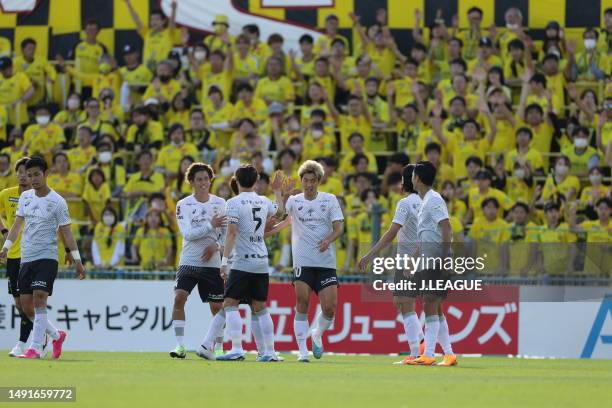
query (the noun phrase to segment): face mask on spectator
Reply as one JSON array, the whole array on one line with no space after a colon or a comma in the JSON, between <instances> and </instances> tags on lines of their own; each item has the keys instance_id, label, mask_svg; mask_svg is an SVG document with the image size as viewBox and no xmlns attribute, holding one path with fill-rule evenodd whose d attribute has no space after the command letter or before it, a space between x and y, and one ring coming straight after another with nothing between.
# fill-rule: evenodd
<instances>
[{"instance_id":1,"label":"face mask on spectator","mask_svg":"<svg viewBox=\"0 0 612 408\"><path fill-rule=\"evenodd\" d=\"M587 50L591 50L595 48L596 44L596 40L594 39L585 39L584 41L584 45Z\"/></svg>"},{"instance_id":2,"label":"face mask on spectator","mask_svg":"<svg viewBox=\"0 0 612 408\"><path fill-rule=\"evenodd\" d=\"M203 50L199 50L194 52L194 56L196 60L201 61L205 60L207 55L207 52Z\"/></svg>"},{"instance_id":3,"label":"face mask on spectator","mask_svg":"<svg viewBox=\"0 0 612 408\"><path fill-rule=\"evenodd\" d=\"M106 151L102 152L101 151L98 155L99 161L102 163L108 163L111 161L112 157L112 152Z\"/></svg>"},{"instance_id":4,"label":"face mask on spectator","mask_svg":"<svg viewBox=\"0 0 612 408\"><path fill-rule=\"evenodd\" d=\"M322 137L323 135L323 131L319 130L312 130L311 134L314 139L318 139Z\"/></svg>"},{"instance_id":5,"label":"face mask on spectator","mask_svg":"<svg viewBox=\"0 0 612 408\"><path fill-rule=\"evenodd\" d=\"M507 23L506 25L507 29L511 30L515 30L519 28L519 24L513 23Z\"/></svg>"},{"instance_id":6,"label":"face mask on spectator","mask_svg":"<svg viewBox=\"0 0 612 408\"><path fill-rule=\"evenodd\" d=\"M567 165L563 164L557 164L555 168L555 173L559 175L564 175L568 173L569 169L569 168Z\"/></svg>"},{"instance_id":7,"label":"face mask on spectator","mask_svg":"<svg viewBox=\"0 0 612 408\"><path fill-rule=\"evenodd\" d=\"M50 120L50 116L46 115L38 115L37 114L36 119L37 124L42 125L44 125L43 126L48 124Z\"/></svg>"},{"instance_id":8,"label":"face mask on spectator","mask_svg":"<svg viewBox=\"0 0 612 408\"><path fill-rule=\"evenodd\" d=\"M521 168L517 168L519 169L514 170L514 174L517 178L522 179L525 177L525 170Z\"/></svg>"},{"instance_id":9,"label":"face mask on spectator","mask_svg":"<svg viewBox=\"0 0 612 408\"><path fill-rule=\"evenodd\" d=\"M602 179L602 176L599 174L591 174L589 177L591 184L600 184Z\"/></svg>"},{"instance_id":10,"label":"face mask on spectator","mask_svg":"<svg viewBox=\"0 0 612 408\"><path fill-rule=\"evenodd\" d=\"M575 137L574 142L575 147L579 148L583 148L587 146L588 144L588 142L586 138L576 138Z\"/></svg>"},{"instance_id":11,"label":"face mask on spectator","mask_svg":"<svg viewBox=\"0 0 612 408\"><path fill-rule=\"evenodd\" d=\"M105 226L112 226L115 222L115 216L112 214L104 214L102 219Z\"/></svg>"},{"instance_id":12,"label":"face mask on spectator","mask_svg":"<svg viewBox=\"0 0 612 408\"><path fill-rule=\"evenodd\" d=\"M67 107L72 110L79 108L80 104L80 103L79 99L73 98L67 100Z\"/></svg>"}]
</instances>

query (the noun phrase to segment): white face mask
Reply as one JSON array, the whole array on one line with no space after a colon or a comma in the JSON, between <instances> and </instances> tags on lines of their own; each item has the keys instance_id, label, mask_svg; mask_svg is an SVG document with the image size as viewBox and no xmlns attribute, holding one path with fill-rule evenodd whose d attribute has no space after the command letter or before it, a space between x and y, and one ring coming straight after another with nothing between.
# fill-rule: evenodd
<instances>
[{"instance_id":1,"label":"white face mask","mask_svg":"<svg viewBox=\"0 0 612 408\"><path fill-rule=\"evenodd\" d=\"M596 46L596 40L594 39L585 39L584 41L584 45L587 50L591 50L595 48Z\"/></svg>"},{"instance_id":2,"label":"white face mask","mask_svg":"<svg viewBox=\"0 0 612 408\"><path fill-rule=\"evenodd\" d=\"M517 168L519 169L514 170L514 174L517 178L522 179L525 177L525 170L521 168Z\"/></svg>"},{"instance_id":3,"label":"white face mask","mask_svg":"<svg viewBox=\"0 0 612 408\"><path fill-rule=\"evenodd\" d=\"M38 115L37 114L36 119L37 124L42 125L47 125L50 121L50 116L44 115Z\"/></svg>"},{"instance_id":4,"label":"white face mask","mask_svg":"<svg viewBox=\"0 0 612 408\"><path fill-rule=\"evenodd\" d=\"M0 172L0 176L3 177L7 176L10 172L10 168L4 171Z\"/></svg>"},{"instance_id":5,"label":"white face mask","mask_svg":"<svg viewBox=\"0 0 612 408\"><path fill-rule=\"evenodd\" d=\"M205 60L207 56L207 52L203 50L199 50L194 52L194 56L197 61L203 61Z\"/></svg>"},{"instance_id":6,"label":"white face mask","mask_svg":"<svg viewBox=\"0 0 612 408\"><path fill-rule=\"evenodd\" d=\"M574 142L575 147L579 148L583 148L587 146L588 144L588 140L585 138L576 138L575 137Z\"/></svg>"},{"instance_id":7,"label":"white face mask","mask_svg":"<svg viewBox=\"0 0 612 408\"><path fill-rule=\"evenodd\" d=\"M550 48L547 52L548 54L552 54L557 56L558 57L562 56L561 55L559 50L555 48Z\"/></svg>"},{"instance_id":8,"label":"white face mask","mask_svg":"<svg viewBox=\"0 0 612 408\"><path fill-rule=\"evenodd\" d=\"M313 130L311 133L311 134L314 139L318 139L322 137L323 136L323 132L320 130Z\"/></svg>"},{"instance_id":9,"label":"white face mask","mask_svg":"<svg viewBox=\"0 0 612 408\"><path fill-rule=\"evenodd\" d=\"M69 99L67 102L67 107L72 110L78 109L80 105L80 101L77 99Z\"/></svg>"},{"instance_id":10,"label":"white face mask","mask_svg":"<svg viewBox=\"0 0 612 408\"><path fill-rule=\"evenodd\" d=\"M98 155L99 161L102 163L109 163L112 159L112 152L104 151L106 152L100 152Z\"/></svg>"},{"instance_id":11,"label":"white face mask","mask_svg":"<svg viewBox=\"0 0 612 408\"><path fill-rule=\"evenodd\" d=\"M569 167L563 164L558 164L560 165L556 165L555 169L555 173L559 175L565 175L568 173L569 169Z\"/></svg>"},{"instance_id":12,"label":"white face mask","mask_svg":"<svg viewBox=\"0 0 612 408\"><path fill-rule=\"evenodd\" d=\"M599 174L591 174L589 177L591 184L600 184L602 179L602 176Z\"/></svg>"},{"instance_id":13,"label":"white face mask","mask_svg":"<svg viewBox=\"0 0 612 408\"><path fill-rule=\"evenodd\" d=\"M152 208L156 210L164 210L164 205L158 201L156 201L152 203Z\"/></svg>"},{"instance_id":14,"label":"white face mask","mask_svg":"<svg viewBox=\"0 0 612 408\"><path fill-rule=\"evenodd\" d=\"M507 29L511 30L515 30L519 28L519 25L515 23L507 23L506 25Z\"/></svg>"},{"instance_id":15,"label":"white face mask","mask_svg":"<svg viewBox=\"0 0 612 408\"><path fill-rule=\"evenodd\" d=\"M298 131L300 130L300 126L299 123L293 122L289 124L289 130L294 131Z\"/></svg>"},{"instance_id":16,"label":"white face mask","mask_svg":"<svg viewBox=\"0 0 612 408\"><path fill-rule=\"evenodd\" d=\"M114 224L115 220L115 216L111 214L104 214L102 220L105 226L111 226Z\"/></svg>"}]
</instances>

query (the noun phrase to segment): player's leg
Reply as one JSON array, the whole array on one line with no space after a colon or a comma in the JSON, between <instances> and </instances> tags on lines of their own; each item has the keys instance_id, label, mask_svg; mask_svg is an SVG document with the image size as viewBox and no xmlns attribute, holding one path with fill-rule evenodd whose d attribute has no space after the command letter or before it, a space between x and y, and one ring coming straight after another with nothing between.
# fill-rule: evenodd
<instances>
[{"instance_id":1,"label":"player's leg","mask_svg":"<svg viewBox=\"0 0 612 408\"><path fill-rule=\"evenodd\" d=\"M307 340L309 333L309 325L308 318L309 302L312 290L310 286L303 281L297 280L294 283L296 298L296 306L294 320L294 332L299 351L298 361L305 362L309 362L309 352L307 344Z\"/></svg>"},{"instance_id":2,"label":"player's leg","mask_svg":"<svg viewBox=\"0 0 612 408\"><path fill-rule=\"evenodd\" d=\"M20 259L9 259L7 261L8 293L13 296L15 306L20 315L20 333L19 340L13 349L9 352L9 356L16 357L22 354L27 348L27 342L33 326L33 322L23 311L21 304L17 286L19 273Z\"/></svg>"},{"instance_id":3,"label":"player's leg","mask_svg":"<svg viewBox=\"0 0 612 408\"><path fill-rule=\"evenodd\" d=\"M223 352L223 332L226 321L226 314L223 308L224 284L218 269L205 268L202 272L198 284L198 290L200 297L203 302L208 302L213 318L202 344L198 349L196 353L200 357L211 360L216 359L215 349L219 349L222 356Z\"/></svg>"},{"instance_id":4,"label":"player's leg","mask_svg":"<svg viewBox=\"0 0 612 408\"><path fill-rule=\"evenodd\" d=\"M441 301L439 305L438 314L439 315L440 325L438 333L438 341L443 349L444 353L443 361L438 363L437 365L442 366L452 366L457 364L457 360L452 348L452 345L450 340L449 327L443 312L443 302Z\"/></svg>"},{"instance_id":5,"label":"player's leg","mask_svg":"<svg viewBox=\"0 0 612 408\"><path fill-rule=\"evenodd\" d=\"M230 271L225 290L223 305L223 312L219 312L215 318L225 312L225 319L228 331L232 344L232 349L224 355L216 359L220 361L227 361L244 360L245 353L242 346L242 321L239 310L240 299L245 299L249 298L250 292L250 277L251 273L233 269ZM211 338L207 334L207 342L204 346L209 347ZM215 336L218 330L217 328L211 335ZM213 342L215 337L212 337Z\"/></svg>"},{"instance_id":6,"label":"player's leg","mask_svg":"<svg viewBox=\"0 0 612 408\"><path fill-rule=\"evenodd\" d=\"M219 328L215 336L214 342L214 346L215 354L223 354L223 345L224 329L224 325ZM223 305L222 301L215 301L209 300L208 302L213 319L222 309L222 305Z\"/></svg>"},{"instance_id":7,"label":"player's leg","mask_svg":"<svg viewBox=\"0 0 612 408\"><path fill-rule=\"evenodd\" d=\"M320 359L323 353L323 346L322 337L324 332L331 327L334 321L337 304L337 291L338 285L336 273L335 269L325 269L321 268L317 270L314 290L318 294L321 307L321 313L317 316L311 336L314 358Z\"/></svg>"},{"instance_id":8,"label":"player's leg","mask_svg":"<svg viewBox=\"0 0 612 408\"><path fill-rule=\"evenodd\" d=\"M251 307L253 312L258 319L262 337L264 350L263 356L258 360L263 362L270 361L281 361L277 355L274 346L274 324L266 305L269 287L269 274L251 274L249 287L250 291L249 296L251 300Z\"/></svg>"},{"instance_id":9,"label":"player's leg","mask_svg":"<svg viewBox=\"0 0 612 408\"><path fill-rule=\"evenodd\" d=\"M402 294L398 294L393 297L393 301L396 308L402 317L403 325L408 342L410 351L410 355L400 362L405 363L416 358L420 355L420 342L423 337L423 333L420 322L417 315L415 307L416 303L416 297L412 297Z\"/></svg>"},{"instance_id":10,"label":"player's leg","mask_svg":"<svg viewBox=\"0 0 612 408\"><path fill-rule=\"evenodd\" d=\"M251 329L258 353L258 358L265 355L265 347L262 333L260 324L259 317L252 307L252 302L248 301L249 306L251 310Z\"/></svg>"},{"instance_id":11,"label":"player's leg","mask_svg":"<svg viewBox=\"0 0 612 408\"><path fill-rule=\"evenodd\" d=\"M173 328L177 344L174 350L169 353L172 358L184 359L186 356L186 352L184 344L185 326L185 312L184 310L185 304L189 295L189 291L178 287L178 281L177 283L177 287L174 292L174 298L172 318L173 318Z\"/></svg>"}]
</instances>

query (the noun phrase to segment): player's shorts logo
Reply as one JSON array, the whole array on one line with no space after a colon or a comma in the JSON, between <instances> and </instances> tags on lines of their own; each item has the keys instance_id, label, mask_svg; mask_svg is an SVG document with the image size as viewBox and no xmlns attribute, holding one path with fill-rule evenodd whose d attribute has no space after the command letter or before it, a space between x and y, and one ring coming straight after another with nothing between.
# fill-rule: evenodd
<instances>
[{"instance_id":1,"label":"player's shorts logo","mask_svg":"<svg viewBox=\"0 0 612 408\"><path fill-rule=\"evenodd\" d=\"M299 278L301 276L302 268L300 267L296 267L293 269L295 278Z\"/></svg>"}]
</instances>

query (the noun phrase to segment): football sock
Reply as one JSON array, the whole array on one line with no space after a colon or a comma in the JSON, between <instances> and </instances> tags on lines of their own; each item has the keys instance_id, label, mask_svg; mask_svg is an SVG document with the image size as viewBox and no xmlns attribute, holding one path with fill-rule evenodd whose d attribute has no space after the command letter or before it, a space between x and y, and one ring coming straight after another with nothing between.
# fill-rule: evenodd
<instances>
[{"instance_id":1,"label":"football sock","mask_svg":"<svg viewBox=\"0 0 612 408\"><path fill-rule=\"evenodd\" d=\"M408 341L410 349L410 356L419 356L419 332L422 332L420 322L417 316L416 312L412 311L403 315L403 319L404 327Z\"/></svg>"},{"instance_id":2,"label":"football sock","mask_svg":"<svg viewBox=\"0 0 612 408\"><path fill-rule=\"evenodd\" d=\"M299 350L301 356L308 356L309 352L308 353L307 341L309 326L307 317L307 313L301 313L296 311L294 318L294 332L296 340Z\"/></svg>"},{"instance_id":3,"label":"football sock","mask_svg":"<svg viewBox=\"0 0 612 408\"><path fill-rule=\"evenodd\" d=\"M448 324L444 315L440 315L439 319L440 325L438 333L438 341L443 349L445 355L450 355L454 354L450 340L450 337Z\"/></svg>"},{"instance_id":4,"label":"football sock","mask_svg":"<svg viewBox=\"0 0 612 408\"><path fill-rule=\"evenodd\" d=\"M184 339L185 321L183 320L173 320L173 326L176 339L179 346L184 347Z\"/></svg>"},{"instance_id":5,"label":"football sock","mask_svg":"<svg viewBox=\"0 0 612 408\"><path fill-rule=\"evenodd\" d=\"M265 353L265 348L263 340L259 318L258 314L252 313L251 318L251 327L254 340L256 344L257 350L259 354L264 355Z\"/></svg>"},{"instance_id":6,"label":"football sock","mask_svg":"<svg viewBox=\"0 0 612 408\"><path fill-rule=\"evenodd\" d=\"M437 342L438 333L440 325L440 320L438 315L431 315L426 317L425 322L425 355L429 357L434 357L435 349Z\"/></svg>"},{"instance_id":7,"label":"football sock","mask_svg":"<svg viewBox=\"0 0 612 408\"><path fill-rule=\"evenodd\" d=\"M230 306L225 308L227 324L228 329L230 338L232 343L232 348L230 353L244 353L242 346L242 320L237 306Z\"/></svg>"},{"instance_id":8,"label":"football sock","mask_svg":"<svg viewBox=\"0 0 612 408\"><path fill-rule=\"evenodd\" d=\"M40 308L35 308L35 316L33 326L33 333L31 345L30 347L33 348L40 353L42 352L44 337L47 325L47 310L45 306Z\"/></svg>"},{"instance_id":9,"label":"football sock","mask_svg":"<svg viewBox=\"0 0 612 408\"><path fill-rule=\"evenodd\" d=\"M214 316L206 334L202 345L210 350L214 350L214 343L220 331L222 332L224 326L226 322L226 312L222 309Z\"/></svg>"},{"instance_id":10,"label":"football sock","mask_svg":"<svg viewBox=\"0 0 612 408\"><path fill-rule=\"evenodd\" d=\"M270 314L266 307L257 313L258 318L265 350L265 355L275 355L274 342L274 328L273 321Z\"/></svg>"},{"instance_id":11,"label":"football sock","mask_svg":"<svg viewBox=\"0 0 612 408\"><path fill-rule=\"evenodd\" d=\"M23 343L27 343L30 334L33 328L33 323L25 314L21 313L20 314L21 318L20 331L20 336L19 341Z\"/></svg>"},{"instance_id":12,"label":"football sock","mask_svg":"<svg viewBox=\"0 0 612 408\"><path fill-rule=\"evenodd\" d=\"M321 338L324 332L333 324L334 320L334 318L329 318L326 316L321 312L317 318L317 323L313 333L317 338Z\"/></svg>"}]
</instances>

